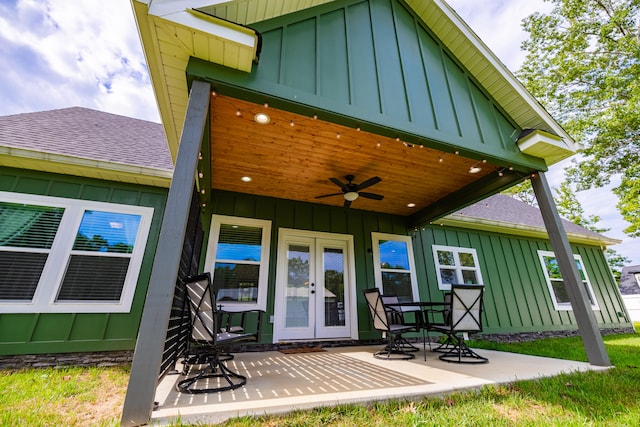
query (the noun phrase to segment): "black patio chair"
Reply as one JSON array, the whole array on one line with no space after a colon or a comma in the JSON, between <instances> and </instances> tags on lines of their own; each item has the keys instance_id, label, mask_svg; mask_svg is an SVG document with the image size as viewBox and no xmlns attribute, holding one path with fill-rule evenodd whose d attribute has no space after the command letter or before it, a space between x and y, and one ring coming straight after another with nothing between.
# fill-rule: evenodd
<instances>
[{"instance_id":1,"label":"black patio chair","mask_svg":"<svg viewBox=\"0 0 640 427\"><path fill-rule=\"evenodd\" d=\"M423 320L422 313L419 312L419 308L406 312L402 310L402 304L397 296L391 295L381 295L382 302L387 309L392 324L412 326L412 330L405 332L423 332L423 346L425 341L424 335ZM420 349L407 340L404 336L400 335L398 344L402 350L410 352L418 352ZM425 347L425 361L426 359L426 345ZM410 314L409 318L406 317Z\"/></svg>"},{"instance_id":2,"label":"black patio chair","mask_svg":"<svg viewBox=\"0 0 640 427\"><path fill-rule=\"evenodd\" d=\"M449 323L440 325L434 324L430 326L431 330L440 332L446 335L446 348L439 350L443 353L438 358L444 361L455 363L487 363L488 359L478 354L469 348L465 342L463 334L478 332L482 332L482 324L481 320L482 312L482 306L484 287L483 285L459 285L453 284L451 288L451 300L450 313L451 319Z\"/></svg>"},{"instance_id":3,"label":"black patio chair","mask_svg":"<svg viewBox=\"0 0 640 427\"><path fill-rule=\"evenodd\" d=\"M415 358L415 355L408 352L403 348L402 339L402 333L415 331L414 326L397 323L401 318L398 311L384 304L382 296L377 288L364 290L365 299L368 305L374 328L382 332L387 339L387 343L385 347L374 354L377 359L398 360L406 360Z\"/></svg>"},{"instance_id":4,"label":"black patio chair","mask_svg":"<svg viewBox=\"0 0 640 427\"><path fill-rule=\"evenodd\" d=\"M440 342L437 348L432 349L431 340L429 333L431 331L436 331L436 328L440 328L451 325L451 292L446 292L444 295L442 305L436 305L438 306L428 308L425 312L425 320L426 324L425 327L429 345L429 349L433 351L442 353L448 351L454 347L454 343L450 340L449 335L445 335L444 341Z\"/></svg>"},{"instance_id":5,"label":"black patio chair","mask_svg":"<svg viewBox=\"0 0 640 427\"><path fill-rule=\"evenodd\" d=\"M185 280L185 296L189 317L189 340L187 348L183 356L183 366L182 375L189 375L196 365L200 368L199 373L179 381L176 385L176 389L180 392L193 394L219 392L238 388L246 384L246 377L239 374L229 369L225 364L234 357L228 351L231 346L243 342L258 341L261 325L262 313L257 313L257 323L251 332L246 331L246 325L236 323L231 319L235 315L240 315L243 321L248 317L248 312L234 312L222 311L216 307L213 293L211 287L211 278L209 273L205 273L190 277ZM220 322L224 318L226 328L220 328Z\"/></svg>"}]
</instances>

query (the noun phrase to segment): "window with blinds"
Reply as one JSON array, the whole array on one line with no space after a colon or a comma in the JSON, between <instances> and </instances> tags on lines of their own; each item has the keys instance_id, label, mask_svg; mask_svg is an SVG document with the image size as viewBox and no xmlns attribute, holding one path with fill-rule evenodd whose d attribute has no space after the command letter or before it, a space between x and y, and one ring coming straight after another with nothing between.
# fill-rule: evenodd
<instances>
[{"instance_id":1,"label":"window with blinds","mask_svg":"<svg viewBox=\"0 0 640 427\"><path fill-rule=\"evenodd\" d=\"M381 233L372 233L373 249L375 268L376 282L382 293L389 296L396 296L400 302L410 302L419 300L413 255L411 238L409 236L389 235Z\"/></svg>"},{"instance_id":2,"label":"window with blinds","mask_svg":"<svg viewBox=\"0 0 640 427\"><path fill-rule=\"evenodd\" d=\"M39 281L41 276L64 212L64 208L4 202L0 200L0 300L32 301Z\"/></svg>"},{"instance_id":3,"label":"window with blinds","mask_svg":"<svg viewBox=\"0 0 640 427\"><path fill-rule=\"evenodd\" d=\"M214 215L212 219L212 227L207 255L207 269L212 272L213 288L215 292L217 301L231 309L245 306L253 308L265 308L266 302L269 246L270 236L270 221Z\"/></svg>"},{"instance_id":4,"label":"window with blinds","mask_svg":"<svg viewBox=\"0 0 640 427\"><path fill-rule=\"evenodd\" d=\"M129 310L135 289L153 213L151 208L0 192L0 312L120 312Z\"/></svg>"}]
</instances>

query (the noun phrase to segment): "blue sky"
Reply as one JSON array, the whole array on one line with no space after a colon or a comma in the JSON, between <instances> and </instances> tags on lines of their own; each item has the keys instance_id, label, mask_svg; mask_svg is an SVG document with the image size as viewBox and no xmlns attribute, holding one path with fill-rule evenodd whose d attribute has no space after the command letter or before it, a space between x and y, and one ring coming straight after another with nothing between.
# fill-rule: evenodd
<instances>
[{"instance_id":1,"label":"blue sky","mask_svg":"<svg viewBox=\"0 0 640 427\"><path fill-rule=\"evenodd\" d=\"M159 116L129 0L83 0L79 1L59 0L0 0L0 115L4 115L80 106L141 119L159 122ZM450 4L506 66L513 71L519 68L525 56L520 50L520 43L527 37L520 27L521 19L536 11L549 11L550 5L542 0L449 0ZM579 192L578 196L587 215L599 215L603 220L597 225L612 229L605 235L625 241L612 248L632 259L632 264L640 264L640 239L628 239L622 231L626 224L615 209L617 200L609 188ZM551 185L557 187L562 179L562 170L566 163L552 166L547 176Z\"/></svg>"}]
</instances>

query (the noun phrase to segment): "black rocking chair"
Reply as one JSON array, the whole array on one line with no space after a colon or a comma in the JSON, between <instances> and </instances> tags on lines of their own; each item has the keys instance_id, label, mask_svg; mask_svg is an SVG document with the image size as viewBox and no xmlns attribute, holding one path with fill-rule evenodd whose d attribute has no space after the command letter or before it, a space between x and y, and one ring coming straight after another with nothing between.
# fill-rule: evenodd
<instances>
[{"instance_id":1,"label":"black rocking chair","mask_svg":"<svg viewBox=\"0 0 640 427\"><path fill-rule=\"evenodd\" d=\"M373 327L385 334L387 341L386 346L382 349L373 354L377 359L396 360L406 360L415 358L415 354L408 353L403 344L402 333L414 331L416 330L414 325L406 325L399 323L401 318L394 310L384 304L382 295L377 287L363 291L368 305L373 323Z\"/></svg>"},{"instance_id":2,"label":"black rocking chair","mask_svg":"<svg viewBox=\"0 0 640 427\"><path fill-rule=\"evenodd\" d=\"M254 328L256 332L246 333L244 324L234 325L229 319L234 313L219 310L214 303L215 299L211 287L211 278L209 273L189 277L185 282L186 290L185 297L188 308L190 325L189 342L184 355L182 375L189 375L193 366L199 365L201 369L197 374L179 381L176 385L176 389L180 392L193 394L217 392L236 389L246 384L246 377L233 371L226 366L226 362L234 358L228 352L229 346L242 342L257 341L259 337L262 312L256 310L257 322ZM249 312L238 312L244 322ZM221 328L220 323L223 318L225 327Z\"/></svg>"},{"instance_id":3,"label":"black rocking chair","mask_svg":"<svg viewBox=\"0 0 640 427\"><path fill-rule=\"evenodd\" d=\"M452 284L451 290L450 323L439 325L435 324L430 326L431 330L440 332L446 335L445 346L436 350L443 353L438 358L444 361L455 363L487 363L488 359L478 354L469 348L460 334L476 332L482 331L482 325L481 321L482 311L482 304L484 285L460 285Z\"/></svg>"}]
</instances>

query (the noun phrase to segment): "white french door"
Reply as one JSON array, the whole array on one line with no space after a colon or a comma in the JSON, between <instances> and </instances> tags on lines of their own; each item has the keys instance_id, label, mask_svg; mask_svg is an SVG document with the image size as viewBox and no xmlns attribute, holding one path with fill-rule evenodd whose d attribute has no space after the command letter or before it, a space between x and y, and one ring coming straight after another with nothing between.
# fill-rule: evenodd
<instances>
[{"instance_id":1,"label":"white french door","mask_svg":"<svg viewBox=\"0 0 640 427\"><path fill-rule=\"evenodd\" d=\"M355 288L353 261L353 243L352 236L324 233L315 233L296 230L280 229L276 294L274 317L274 341L351 338L354 332L352 328L355 322L352 318L356 310L351 306L354 301L352 293Z\"/></svg>"}]
</instances>

